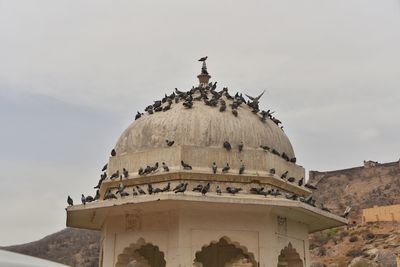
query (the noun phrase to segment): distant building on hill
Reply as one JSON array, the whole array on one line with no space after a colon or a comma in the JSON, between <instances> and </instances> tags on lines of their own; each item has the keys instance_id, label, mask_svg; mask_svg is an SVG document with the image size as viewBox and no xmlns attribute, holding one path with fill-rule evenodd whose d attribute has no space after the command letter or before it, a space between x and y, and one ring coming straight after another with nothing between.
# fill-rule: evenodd
<instances>
[{"instance_id":1,"label":"distant building on hill","mask_svg":"<svg viewBox=\"0 0 400 267\"><path fill-rule=\"evenodd\" d=\"M396 222L396 221L400 222L400 204L396 204L398 205L382 206L375 206L372 208L363 209L362 212L362 219L363 223L372 222L376 222L389 221Z\"/></svg>"}]
</instances>

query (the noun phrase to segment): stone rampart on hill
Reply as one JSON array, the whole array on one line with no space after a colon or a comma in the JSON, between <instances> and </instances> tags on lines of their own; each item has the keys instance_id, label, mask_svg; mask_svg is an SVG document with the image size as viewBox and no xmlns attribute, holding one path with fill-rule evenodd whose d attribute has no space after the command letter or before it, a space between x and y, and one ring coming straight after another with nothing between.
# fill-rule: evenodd
<instances>
[{"instance_id":1,"label":"stone rampart on hill","mask_svg":"<svg viewBox=\"0 0 400 267\"><path fill-rule=\"evenodd\" d=\"M387 205L400 204L400 161L385 163L379 163L372 161L364 161L364 166L332 171L321 172L317 171L310 171L309 176L309 183L317 187L313 194L317 200L317 205L322 203L334 212L341 215L347 206L351 206L352 210L350 214L351 219L361 221L361 217L362 209L369 208L376 206L383 206Z\"/></svg>"}]
</instances>

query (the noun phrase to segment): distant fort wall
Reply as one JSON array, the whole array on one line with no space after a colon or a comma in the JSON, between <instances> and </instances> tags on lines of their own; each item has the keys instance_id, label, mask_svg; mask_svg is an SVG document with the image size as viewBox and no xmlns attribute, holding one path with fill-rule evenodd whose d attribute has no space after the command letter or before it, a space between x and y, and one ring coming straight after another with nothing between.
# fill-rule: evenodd
<instances>
[{"instance_id":1,"label":"distant fort wall","mask_svg":"<svg viewBox=\"0 0 400 267\"><path fill-rule=\"evenodd\" d=\"M387 221L396 222L400 222L400 204L396 205L384 206L375 206L371 208L363 209L362 212L362 219L363 223L372 222L380 222Z\"/></svg>"},{"instance_id":2,"label":"distant fort wall","mask_svg":"<svg viewBox=\"0 0 400 267\"><path fill-rule=\"evenodd\" d=\"M314 170L309 171L309 177L308 182L311 184L316 184L323 178L327 178L333 176L347 175L369 169L391 168L400 169L400 159L397 161L385 163L377 163L379 162L369 160L367 161L364 160L364 165L362 166L355 167L337 170L320 172L321 171L312 171Z\"/></svg>"}]
</instances>

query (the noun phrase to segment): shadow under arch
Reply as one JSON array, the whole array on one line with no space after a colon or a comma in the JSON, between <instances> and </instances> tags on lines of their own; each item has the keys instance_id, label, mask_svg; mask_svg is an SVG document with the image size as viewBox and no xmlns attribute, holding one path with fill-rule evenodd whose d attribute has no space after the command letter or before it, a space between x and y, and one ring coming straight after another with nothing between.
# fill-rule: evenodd
<instances>
[{"instance_id":1,"label":"shadow under arch","mask_svg":"<svg viewBox=\"0 0 400 267\"><path fill-rule=\"evenodd\" d=\"M295 249L289 241L289 244L281 250L280 254L278 257L278 267L303 267L303 262L299 254Z\"/></svg>"},{"instance_id":2,"label":"shadow under arch","mask_svg":"<svg viewBox=\"0 0 400 267\"><path fill-rule=\"evenodd\" d=\"M133 243L124 249L122 253L118 255L117 262L115 267L166 267L166 262L164 258L164 253L159 250L158 246L151 244L153 243L146 242L142 237L135 243Z\"/></svg>"},{"instance_id":3,"label":"shadow under arch","mask_svg":"<svg viewBox=\"0 0 400 267\"><path fill-rule=\"evenodd\" d=\"M217 240L212 241L208 244L203 246L200 251L196 252L193 266L200 267L228 267L235 266L235 264L241 264L240 266L252 267L256 267L257 263L255 259L254 254L248 251L246 247L241 245L237 242L233 242L229 237L224 236Z\"/></svg>"}]
</instances>

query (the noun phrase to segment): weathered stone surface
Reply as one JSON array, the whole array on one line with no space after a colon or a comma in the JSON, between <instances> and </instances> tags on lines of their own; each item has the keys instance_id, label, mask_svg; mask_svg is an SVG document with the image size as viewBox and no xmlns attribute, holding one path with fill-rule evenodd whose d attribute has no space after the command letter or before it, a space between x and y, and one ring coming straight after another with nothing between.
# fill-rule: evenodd
<instances>
[{"instance_id":1,"label":"weathered stone surface","mask_svg":"<svg viewBox=\"0 0 400 267\"><path fill-rule=\"evenodd\" d=\"M386 267L397 267L396 258L396 256L392 253L384 251L380 251L376 254L375 261L377 262L383 266Z\"/></svg>"}]
</instances>

